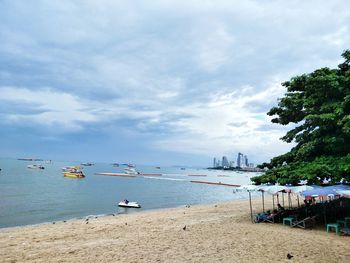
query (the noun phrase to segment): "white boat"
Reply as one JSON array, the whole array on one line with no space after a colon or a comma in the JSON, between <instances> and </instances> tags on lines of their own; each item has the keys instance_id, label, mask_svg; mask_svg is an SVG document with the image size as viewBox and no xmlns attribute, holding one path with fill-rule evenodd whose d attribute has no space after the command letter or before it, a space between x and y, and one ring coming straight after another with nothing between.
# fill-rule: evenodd
<instances>
[{"instance_id":1,"label":"white boat","mask_svg":"<svg viewBox=\"0 0 350 263\"><path fill-rule=\"evenodd\" d=\"M141 206L136 202L132 202L125 200L121 201L118 204L119 207L132 208L141 208Z\"/></svg>"},{"instance_id":2,"label":"white boat","mask_svg":"<svg viewBox=\"0 0 350 263\"><path fill-rule=\"evenodd\" d=\"M63 167L61 168L63 172L69 172L73 171L73 172L77 170L82 170L82 167L78 166L65 166L67 167Z\"/></svg>"},{"instance_id":3,"label":"white boat","mask_svg":"<svg viewBox=\"0 0 350 263\"><path fill-rule=\"evenodd\" d=\"M27 168L32 169L45 169L44 166L43 166L39 164L30 164L32 165L27 165Z\"/></svg>"},{"instance_id":4,"label":"white boat","mask_svg":"<svg viewBox=\"0 0 350 263\"><path fill-rule=\"evenodd\" d=\"M138 172L137 172L135 168L131 167L126 167L128 168L124 168L125 173L129 175L137 175L140 173Z\"/></svg>"}]
</instances>

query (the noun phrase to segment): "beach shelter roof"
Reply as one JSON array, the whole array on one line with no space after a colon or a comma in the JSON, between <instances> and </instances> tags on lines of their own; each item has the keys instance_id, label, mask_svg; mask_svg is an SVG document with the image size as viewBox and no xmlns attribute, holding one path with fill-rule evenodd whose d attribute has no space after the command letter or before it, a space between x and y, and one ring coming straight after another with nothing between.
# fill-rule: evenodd
<instances>
[{"instance_id":1,"label":"beach shelter roof","mask_svg":"<svg viewBox=\"0 0 350 263\"><path fill-rule=\"evenodd\" d=\"M277 194L279 192L289 191L290 190L289 187L285 186L277 185L273 185L269 186L262 186L259 190L267 192L271 194Z\"/></svg>"},{"instance_id":2,"label":"beach shelter roof","mask_svg":"<svg viewBox=\"0 0 350 263\"><path fill-rule=\"evenodd\" d=\"M336 190L337 193L347 198L350 198L350 190Z\"/></svg>"},{"instance_id":3,"label":"beach shelter roof","mask_svg":"<svg viewBox=\"0 0 350 263\"><path fill-rule=\"evenodd\" d=\"M300 193L305 191L309 191L315 189L313 188L317 188L315 186L301 185L302 186L298 186L290 187L290 191L293 193L299 194Z\"/></svg>"},{"instance_id":4,"label":"beach shelter roof","mask_svg":"<svg viewBox=\"0 0 350 263\"><path fill-rule=\"evenodd\" d=\"M337 191L342 190L350 190L350 186L341 184L339 185L334 185L323 187L314 188L314 189L306 191L301 192L302 195L306 197L313 197L324 196L339 195L339 193L337 193Z\"/></svg>"}]
</instances>

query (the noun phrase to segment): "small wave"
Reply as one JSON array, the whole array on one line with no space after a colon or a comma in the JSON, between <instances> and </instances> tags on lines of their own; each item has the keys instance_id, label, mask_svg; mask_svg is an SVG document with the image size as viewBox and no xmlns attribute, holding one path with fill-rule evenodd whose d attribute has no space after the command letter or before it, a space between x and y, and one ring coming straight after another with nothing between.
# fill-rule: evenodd
<instances>
[{"instance_id":1,"label":"small wave","mask_svg":"<svg viewBox=\"0 0 350 263\"><path fill-rule=\"evenodd\" d=\"M85 219L89 219L103 217L110 215L113 215L111 214L99 214L97 215L89 215L85 217Z\"/></svg>"},{"instance_id":2,"label":"small wave","mask_svg":"<svg viewBox=\"0 0 350 263\"><path fill-rule=\"evenodd\" d=\"M162 177L164 178L154 177L143 177L149 179L163 180L178 181L187 181L184 179L170 178L166 178Z\"/></svg>"}]
</instances>

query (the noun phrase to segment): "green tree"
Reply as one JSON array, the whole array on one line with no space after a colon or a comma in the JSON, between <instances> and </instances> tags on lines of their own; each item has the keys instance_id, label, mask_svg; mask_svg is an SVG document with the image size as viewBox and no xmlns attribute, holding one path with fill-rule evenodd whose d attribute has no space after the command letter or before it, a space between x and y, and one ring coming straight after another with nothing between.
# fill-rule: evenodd
<instances>
[{"instance_id":1,"label":"green tree","mask_svg":"<svg viewBox=\"0 0 350 263\"><path fill-rule=\"evenodd\" d=\"M336 182L343 178L350 181L350 57L350 50L345 50L341 56L346 60L335 69L324 68L318 69L311 73L294 77L289 81L282 83L287 91L283 98L279 99L278 106L272 108L267 114L273 117L272 122L283 125L294 123L294 128L289 131L281 139L287 143L294 142L297 144L288 153L272 158L270 162L262 164L260 168L268 168L264 175L252 178L255 183L273 183L277 182L283 184L289 183L296 184L301 180L308 180L308 183L321 183L326 178Z\"/></svg>"}]
</instances>

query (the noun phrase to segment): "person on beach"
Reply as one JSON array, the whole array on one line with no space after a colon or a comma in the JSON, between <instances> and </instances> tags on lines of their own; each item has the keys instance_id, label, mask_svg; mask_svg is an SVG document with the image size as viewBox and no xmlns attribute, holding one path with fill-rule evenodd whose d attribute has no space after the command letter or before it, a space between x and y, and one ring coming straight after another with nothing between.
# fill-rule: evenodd
<instances>
[{"instance_id":1,"label":"person on beach","mask_svg":"<svg viewBox=\"0 0 350 263\"><path fill-rule=\"evenodd\" d=\"M278 210L279 211L285 211L285 208L279 204L277 204Z\"/></svg>"}]
</instances>

